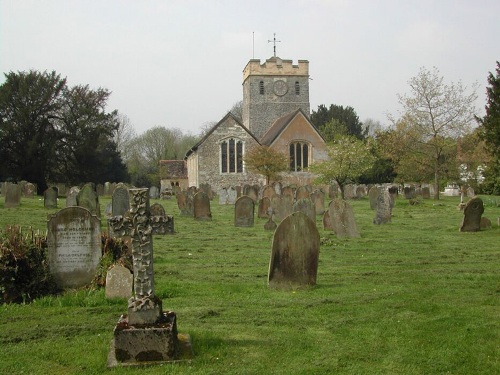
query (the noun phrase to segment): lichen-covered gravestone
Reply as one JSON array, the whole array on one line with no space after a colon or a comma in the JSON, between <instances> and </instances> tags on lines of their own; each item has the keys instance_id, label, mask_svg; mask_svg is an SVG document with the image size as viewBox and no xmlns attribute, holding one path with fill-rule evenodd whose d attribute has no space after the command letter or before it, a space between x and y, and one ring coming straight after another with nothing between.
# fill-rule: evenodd
<instances>
[{"instance_id":1,"label":"lichen-covered gravestone","mask_svg":"<svg viewBox=\"0 0 500 375\"><path fill-rule=\"evenodd\" d=\"M73 206L65 208L50 216L47 225L48 230L47 235L49 268L57 283L62 288L81 287L90 283L93 279L101 257L101 230L100 219L94 215L88 210L81 207Z\"/></svg>"},{"instance_id":2,"label":"lichen-covered gravestone","mask_svg":"<svg viewBox=\"0 0 500 375\"><path fill-rule=\"evenodd\" d=\"M462 232L475 232L480 230L481 217L484 211L484 207L483 202L480 197L475 197L468 201L464 209L464 216L460 230Z\"/></svg>"},{"instance_id":3,"label":"lichen-covered gravestone","mask_svg":"<svg viewBox=\"0 0 500 375\"><path fill-rule=\"evenodd\" d=\"M115 265L107 271L106 277L106 281L105 294L106 298L124 298L128 299L132 296L133 282L133 276L129 269L121 265Z\"/></svg>"},{"instance_id":4,"label":"lichen-covered gravestone","mask_svg":"<svg viewBox=\"0 0 500 375\"><path fill-rule=\"evenodd\" d=\"M235 203L234 218L234 223L235 227L252 227L254 224L254 220L255 202L251 197L244 195L237 199Z\"/></svg>"},{"instance_id":5,"label":"lichen-covered gravestone","mask_svg":"<svg viewBox=\"0 0 500 375\"><path fill-rule=\"evenodd\" d=\"M127 186L121 183L114 189L112 196L112 216L122 216L126 214L129 210L129 194Z\"/></svg>"},{"instance_id":6,"label":"lichen-covered gravestone","mask_svg":"<svg viewBox=\"0 0 500 375\"><path fill-rule=\"evenodd\" d=\"M75 206L77 206L77 202L76 198L80 190L79 187L75 186L74 186L70 188L68 193L66 197L66 207Z\"/></svg>"},{"instance_id":7,"label":"lichen-covered gravestone","mask_svg":"<svg viewBox=\"0 0 500 375\"><path fill-rule=\"evenodd\" d=\"M108 360L108 367L120 365L137 365L167 362L179 359L183 351L183 347L190 347L188 335L183 335L179 339L176 314L172 311L162 311L162 301L155 295L153 261L153 242L150 218L148 188L143 189L130 189L130 209L128 214L123 217L115 217L109 220L115 227L114 231L123 231L132 237L132 249L134 276L134 295L128 300L128 314L122 315L114 329L112 342Z\"/></svg>"},{"instance_id":8,"label":"lichen-covered gravestone","mask_svg":"<svg viewBox=\"0 0 500 375\"><path fill-rule=\"evenodd\" d=\"M360 236L355 220L354 213L351 206L345 201L341 199L335 199L330 202L329 209L329 215L332 228L333 232L339 237L360 237Z\"/></svg>"},{"instance_id":9,"label":"lichen-covered gravestone","mask_svg":"<svg viewBox=\"0 0 500 375\"><path fill-rule=\"evenodd\" d=\"M268 218L267 211L271 205L271 202L269 197L265 196L259 201L258 212L258 217L261 218Z\"/></svg>"},{"instance_id":10,"label":"lichen-covered gravestone","mask_svg":"<svg viewBox=\"0 0 500 375\"><path fill-rule=\"evenodd\" d=\"M381 187L377 189L378 192L376 204L376 214L373 220L373 224L385 224L391 222L392 210L392 206L391 202L392 198L387 189Z\"/></svg>"},{"instance_id":11,"label":"lichen-covered gravestone","mask_svg":"<svg viewBox=\"0 0 500 375\"><path fill-rule=\"evenodd\" d=\"M76 198L78 206L83 207L89 210L93 214L100 217L100 209L98 196L93 184L87 182L78 193Z\"/></svg>"},{"instance_id":12,"label":"lichen-covered gravestone","mask_svg":"<svg viewBox=\"0 0 500 375\"><path fill-rule=\"evenodd\" d=\"M316 284L320 244L320 236L315 224L309 217L301 212L295 212L282 221L274 233L271 257L269 266L268 281L270 287L286 289L307 286Z\"/></svg>"},{"instance_id":13,"label":"lichen-covered gravestone","mask_svg":"<svg viewBox=\"0 0 500 375\"><path fill-rule=\"evenodd\" d=\"M308 196L307 198L303 198L299 199L294 203L293 208L293 212L302 212L308 216L312 221L316 221L316 211L315 206L311 199Z\"/></svg>"}]
</instances>

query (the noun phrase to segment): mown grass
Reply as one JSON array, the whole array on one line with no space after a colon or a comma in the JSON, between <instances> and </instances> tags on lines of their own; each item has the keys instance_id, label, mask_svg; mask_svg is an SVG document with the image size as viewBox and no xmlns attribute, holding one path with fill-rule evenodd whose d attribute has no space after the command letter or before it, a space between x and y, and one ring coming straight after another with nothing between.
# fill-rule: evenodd
<instances>
[{"instance_id":1,"label":"mown grass","mask_svg":"<svg viewBox=\"0 0 500 375\"><path fill-rule=\"evenodd\" d=\"M500 371L500 272L500 257L497 197L483 197L486 207L484 215L492 220L493 228L476 233L462 233L458 231L463 214L457 210L458 198L443 197L437 206L431 199L411 207L404 199L397 200L391 224L379 226L371 224L374 216L367 199L351 201L361 233L361 238L339 239L323 230L319 216L318 225L322 239L317 286L300 290L280 291L267 288L267 274L273 234L263 230L265 219L258 219L253 228L235 228L233 224L233 207L212 203L213 221L201 223L179 215L174 201L160 201L175 217L176 235L154 237L156 292L163 300L164 308L177 312L179 331L191 334L195 357L192 361L146 368L148 374L496 374ZM104 290L79 290L40 299L29 305L0 305L0 373L24 374L139 374L146 370L139 368L106 369L105 365L114 326L119 316L126 311L126 301L104 299ZM18 209L5 209L0 202L0 228L11 223L46 230L46 215L55 211L43 209L43 203L36 200L24 200ZM105 198L100 200L103 206L110 200Z\"/></svg>"}]
</instances>

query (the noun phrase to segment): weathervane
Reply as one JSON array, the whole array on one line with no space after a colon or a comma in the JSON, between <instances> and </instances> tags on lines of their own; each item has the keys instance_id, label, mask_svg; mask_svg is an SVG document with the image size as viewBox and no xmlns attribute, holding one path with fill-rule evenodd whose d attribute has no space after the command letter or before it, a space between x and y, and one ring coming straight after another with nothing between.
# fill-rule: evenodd
<instances>
[{"instance_id":1,"label":"weathervane","mask_svg":"<svg viewBox=\"0 0 500 375\"><path fill-rule=\"evenodd\" d=\"M274 36L273 40L268 40L268 43L273 42L274 57L276 57L276 43L278 42L282 42L278 40L277 42L276 37L276 33L273 34Z\"/></svg>"}]
</instances>

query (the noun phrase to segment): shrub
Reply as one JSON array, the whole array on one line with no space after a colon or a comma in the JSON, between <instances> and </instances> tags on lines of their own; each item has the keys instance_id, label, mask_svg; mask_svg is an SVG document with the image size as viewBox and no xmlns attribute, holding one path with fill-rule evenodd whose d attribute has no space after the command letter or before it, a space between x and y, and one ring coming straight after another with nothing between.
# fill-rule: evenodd
<instances>
[{"instance_id":1,"label":"shrub","mask_svg":"<svg viewBox=\"0 0 500 375\"><path fill-rule=\"evenodd\" d=\"M47 236L36 233L30 228L24 236L19 226L7 226L5 230L0 232L0 303L16 303L29 302L36 298L46 295L56 293L58 290L55 282L49 271L47 255Z\"/></svg>"},{"instance_id":2,"label":"shrub","mask_svg":"<svg viewBox=\"0 0 500 375\"><path fill-rule=\"evenodd\" d=\"M106 274L109 268L114 264L120 264L133 271L132 256L129 247L125 241L118 238L110 237L104 232L101 237L102 249L102 256L98 265L94 279L92 283L93 287L104 287L106 282Z\"/></svg>"}]
</instances>

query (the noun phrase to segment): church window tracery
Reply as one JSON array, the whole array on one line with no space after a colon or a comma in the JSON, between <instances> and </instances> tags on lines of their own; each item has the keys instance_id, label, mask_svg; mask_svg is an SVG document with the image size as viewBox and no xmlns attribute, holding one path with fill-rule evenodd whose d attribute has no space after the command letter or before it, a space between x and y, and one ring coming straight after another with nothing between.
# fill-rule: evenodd
<instances>
[{"instance_id":1,"label":"church window tracery","mask_svg":"<svg viewBox=\"0 0 500 375\"><path fill-rule=\"evenodd\" d=\"M300 141L296 141L291 143L290 142L289 151L290 171L294 172L298 172L302 171L307 168L308 168L309 164L310 154L311 149L310 145L306 142Z\"/></svg>"},{"instance_id":2,"label":"church window tracery","mask_svg":"<svg viewBox=\"0 0 500 375\"><path fill-rule=\"evenodd\" d=\"M243 173L243 142L238 139L231 138L220 143L220 158L221 173Z\"/></svg>"}]
</instances>

